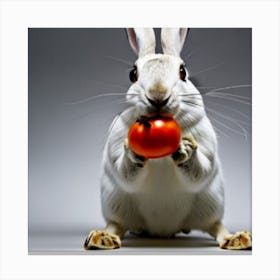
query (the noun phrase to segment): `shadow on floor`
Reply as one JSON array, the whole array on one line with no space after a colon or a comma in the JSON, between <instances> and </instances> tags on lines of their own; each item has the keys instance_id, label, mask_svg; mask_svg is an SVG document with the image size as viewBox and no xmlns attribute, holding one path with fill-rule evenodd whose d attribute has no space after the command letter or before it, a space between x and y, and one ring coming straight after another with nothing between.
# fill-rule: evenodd
<instances>
[{"instance_id":1,"label":"shadow on floor","mask_svg":"<svg viewBox=\"0 0 280 280\"><path fill-rule=\"evenodd\" d=\"M218 255L250 255L251 251L233 251L220 249L216 241L208 234L198 231L193 231L187 235L182 233L178 234L172 238L162 238L146 236L140 236L128 233L122 241L122 248L115 250L99 250L85 251L83 248L83 243L89 231L90 230L78 228L74 229L48 228L50 229L44 229L29 231L28 246L28 250L29 254L43 255L117 255L172 255L176 254L183 255Z\"/></svg>"},{"instance_id":2,"label":"shadow on floor","mask_svg":"<svg viewBox=\"0 0 280 280\"><path fill-rule=\"evenodd\" d=\"M218 247L217 243L214 239L203 236L196 236L186 235L180 234L175 237L169 238L164 238L141 236L136 236L129 234L122 241L122 246L125 248L133 247L134 248L147 247L152 248L150 247L171 248L191 248L214 247Z\"/></svg>"}]
</instances>

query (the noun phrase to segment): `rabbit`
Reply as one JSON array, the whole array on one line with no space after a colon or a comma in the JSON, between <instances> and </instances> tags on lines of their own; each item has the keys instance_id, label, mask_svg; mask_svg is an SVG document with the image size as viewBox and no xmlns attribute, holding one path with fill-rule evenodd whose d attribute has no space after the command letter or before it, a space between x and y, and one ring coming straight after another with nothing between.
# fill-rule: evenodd
<instances>
[{"instance_id":1,"label":"rabbit","mask_svg":"<svg viewBox=\"0 0 280 280\"><path fill-rule=\"evenodd\" d=\"M188 28L161 28L161 42L163 53L155 53L155 34L153 28L126 28L129 43L138 57L130 73L132 84L126 94L130 106L117 116L110 127L102 158L101 191L102 211L107 224L105 230L91 230L84 243L85 250L98 249L116 249L121 247L121 241L127 231L138 233L147 233L152 236L171 237L180 232L187 233L191 230L200 230L208 233L217 240L217 245L224 249L244 249L251 248L251 233L246 231L231 234L222 223L224 208L224 182L222 170L218 155L216 135L211 123L206 114L201 94L188 78L189 75L184 62L179 56L188 32ZM170 155L156 159L148 159L136 154L130 149L127 136L130 127L138 118L155 115L163 116L171 114L181 128L182 137L177 151Z\"/></svg>"}]
</instances>

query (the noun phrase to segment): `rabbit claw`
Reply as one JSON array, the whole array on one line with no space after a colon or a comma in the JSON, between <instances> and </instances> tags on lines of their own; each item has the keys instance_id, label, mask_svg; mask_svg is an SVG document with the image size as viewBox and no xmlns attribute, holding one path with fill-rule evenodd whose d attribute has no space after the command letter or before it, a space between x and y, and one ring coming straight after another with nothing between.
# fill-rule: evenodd
<instances>
[{"instance_id":1,"label":"rabbit claw","mask_svg":"<svg viewBox=\"0 0 280 280\"><path fill-rule=\"evenodd\" d=\"M121 247L121 242L119 236L114 234L109 233L106 231L100 231L92 230L86 239L84 243L84 249L86 250L105 249L116 249Z\"/></svg>"},{"instance_id":2,"label":"rabbit claw","mask_svg":"<svg viewBox=\"0 0 280 280\"><path fill-rule=\"evenodd\" d=\"M176 163L179 166L188 161L191 157L193 153L197 148L198 147L197 143L191 135L183 137L176 152L172 154L172 157L173 159Z\"/></svg>"},{"instance_id":3,"label":"rabbit claw","mask_svg":"<svg viewBox=\"0 0 280 280\"><path fill-rule=\"evenodd\" d=\"M220 244L220 248L225 249L233 250L250 249L252 246L252 236L250 232L245 232L247 231L243 232L237 232L234 234L226 235L223 240L224 241Z\"/></svg>"}]
</instances>

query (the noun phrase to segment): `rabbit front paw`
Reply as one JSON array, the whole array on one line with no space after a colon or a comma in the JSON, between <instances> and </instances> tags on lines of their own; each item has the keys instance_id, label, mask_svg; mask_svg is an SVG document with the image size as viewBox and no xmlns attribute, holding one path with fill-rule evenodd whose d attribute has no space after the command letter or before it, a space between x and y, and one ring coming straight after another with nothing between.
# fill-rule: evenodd
<instances>
[{"instance_id":1,"label":"rabbit front paw","mask_svg":"<svg viewBox=\"0 0 280 280\"><path fill-rule=\"evenodd\" d=\"M136 154L129 148L128 139L126 138L124 142L124 147L127 158L136 166L139 167L143 167L146 160L144 157Z\"/></svg>"},{"instance_id":2,"label":"rabbit front paw","mask_svg":"<svg viewBox=\"0 0 280 280\"><path fill-rule=\"evenodd\" d=\"M197 143L191 135L183 137L176 152L173 153L172 156L173 159L178 166L180 166L187 162L191 157L193 153L197 148L198 147Z\"/></svg>"}]
</instances>

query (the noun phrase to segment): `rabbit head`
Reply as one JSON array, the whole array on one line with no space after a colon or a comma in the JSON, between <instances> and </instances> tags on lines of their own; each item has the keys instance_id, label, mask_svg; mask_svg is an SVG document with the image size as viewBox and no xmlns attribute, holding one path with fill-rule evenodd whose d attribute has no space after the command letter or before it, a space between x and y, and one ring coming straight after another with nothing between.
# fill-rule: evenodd
<instances>
[{"instance_id":1,"label":"rabbit head","mask_svg":"<svg viewBox=\"0 0 280 280\"><path fill-rule=\"evenodd\" d=\"M135 115L149 115L156 114L161 115L170 114L176 118L189 122L205 114L201 96L199 92L194 86L188 78L188 72L186 68L185 63L180 56L181 51L188 31L186 28L163 28L161 31L161 42L163 53L155 53L155 36L153 28L128 28L127 32L130 45L138 57L130 73L130 78L132 84L128 91L127 98L131 103L135 105Z\"/></svg>"}]
</instances>

